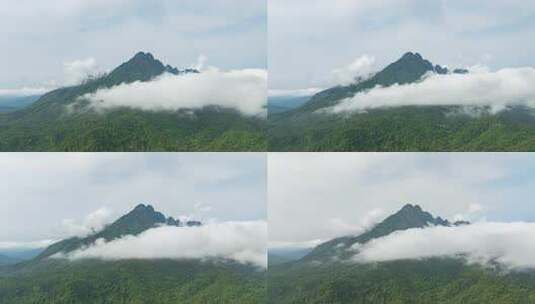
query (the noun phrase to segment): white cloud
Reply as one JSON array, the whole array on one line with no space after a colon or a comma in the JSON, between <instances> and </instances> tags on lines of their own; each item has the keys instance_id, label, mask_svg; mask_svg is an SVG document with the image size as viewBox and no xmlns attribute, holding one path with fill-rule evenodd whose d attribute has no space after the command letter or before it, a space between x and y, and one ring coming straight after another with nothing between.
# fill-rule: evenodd
<instances>
[{"instance_id":1,"label":"white cloud","mask_svg":"<svg viewBox=\"0 0 535 304\"><path fill-rule=\"evenodd\" d=\"M89 58L83 59L64 63L64 69L65 85L73 85L78 84L89 76L95 76L98 72L98 67L95 58Z\"/></svg>"},{"instance_id":2,"label":"white cloud","mask_svg":"<svg viewBox=\"0 0 535 304\"><path fill-rule=\"evenodd\" d=\"M408 105L450 105L473 106L489 106L492 112L496 112L510 106L518 105L535 106L535 68L525 67L523 68L509 68L500 70L496 72L485 72L462 74L451 74L443 75L433 74L427 77L421 82L403 85L395 85L388 87L377 87L368 91L359 93L352 97L342 101L331 109L335 113L358 111L375 108L386 107L392 107Z\"/></svg>"},{"instance_id":3,"label":"white cloud","mask_svg":"<svg viewBox=\"0 0 535 304\"><path fill-rule=\"evenodd\" d=\"M299 249L311 248L315 247L319 245L325 241L320 239L315 239L313 240L296 242L274 241L269 240L269 248L278 249L294 249L301 248Z\"/></svg>"},{"instance_id":4,"label":"white cloud","mask_svg":"<svg viewBox=\"0 0 535 304\"><path fill-rule=\"evenodd\" d=\"M10 250L31 249L35 249L44 248L58 241L59 240L54 240L49 240L30 241L26 242L10 242L6 241L0 242L0 250Z\"/></svg>"},{"instance_id":5,"label":"white cloud","mask_svg":"<svg viewBox=\"0 0 535 304\"><path fill-rule=\"evenodd\" d=\"M136 82L129 84L123 84L107 89L102 89L82 97L90 100L96 109L105 109L124 106L148 110L163 110L196 109L207 106L214 105L236 109L247 115L257 115L264 116L267 99L267 71L258 69L251 69L224 71L212 68L197 74L193 73L182 75L165 74L150 82Z\"/></svg>"},{"instance_id":6,"label":"white cloud","mask_svg":"<svg viewBox=\"0 0 535 304\"><path fill-rule=\"evenodd\" d=\"M127 236L108 242L99 239L95 244L83 249L75 251L66 255L62 254L57 257L66 257L70 259L98 258L107 260L128 259L155 259L159 258L180 259L200 259L221 258L234 260L243 263L249 263L265 268L267 264L267 225L265 221L254 221L250 222L233 222L211 223L198 227L180 227L164 226L150 229L137 236Z\"/></svg>"},{"instance_id":7,"label":"white cloud","mask_svg":"<svg viewBox=\"0 0 535 304\"><path fill-rule=\"evenodd\" d=\"M348 85L353 83L360 78L364 78L371 74L374 70L375 58L371 56L365 54L357 58L350 64L342 68L339 68L332 71L333 80L336 84L343 85Z\"/></svg>"},{"instance_id":8,"label":"white cloud","mask_svg":"<svg viewBox=\"0 0 535 304\"><path fill-rule=\"evenodd\" d=\"M51 88L43 87L21 87L23 88L11 89L0 89L0 96L26 96L41 95L51 90Z\"/></svg>"},{"instance_id":9,"label":"white cloud","mask_svg":"<svg viewBox=\"0 0 535 304\"><path fill-rule=\"evenodd\" d=\"M498 262L513 269L535 268L535 262L532 258L535 254L535 244L529 241L535 233L535 223L518 222L510 223L478 223L456 227L445 227L439 226L420 229L412 229L395 232L387 236L373 240L359 246L355 246L358 253L354 256L354 260L361 262L388 261L402 259L418 259L434 257L450 257L462 255L470 262L485 264L491 262Z\"/></svg>"},{"instance_id":10,"label":"white cloud","mask_svg":"<svg viewBox=\"0 0 535 304\"><path fill-rule=\"evenodd\" d=\"M282 97L286 96L299 97L311 96L323 90L325 90L321 88L304 88L306 89L285 90L280 90L276 89L272 90L269 90L268 95L271 97Z\"/></svg>"},{"instance_id":11,"label":"white cloud","mask_svg":"<svg viewBox=\"0 0 535 304\"><path fill-rule=\"evenodd\" d=\"M193 66L191 67L199 71L203 70L203 69L205 66L206 61L208 60L206 56L202 54L198 56L197 63Z\"/></svg>"},{"instance_id":12,"label":"white cloud","mask_svg":"<svg viewBox=\"0 0 535 304\"><path fill-rule=\"evenodd\" d=\"M264 68L266 60L266 21L265 16L267 9L266 0L181 0L177 6L177 0L155 0L151 1L137 0L51 0L46 2L31 0L1 0L0 5L0 35L3 47L0 59L0 83L7 87L31 86L52 79L63 80L63 71L60 64L66 61L94 56L103 70L111 70L139 51L150 51L165 63L180 67L188 67L200 53L207 55L212 62L225 69L251 67Z\"/></svg>"},{"instance_id":13,"label":"white cloud","mask_svg":"<svg viewBox=\"0 0 535 304\"><path fill-rule=\"evenodd\" d=\"M84 237L88 235L92 234L101 230L108 224L112 222L113 218L113 213L110 209L106 207L102 207L86 216L82 221L77 221L73 219L64 219L61 224L62 228L65 232L64 234L68 236L73 236Z\"/></svg>"},{"instance_id":14,"label":"white cloud","mask_svg":"<svg viewBox=\"0 0 535 304\"><path fill-rule=\"evenodd\" d=\"M485 209L483 205L478 203L472 203L467 206L467 208L465 212L454 215L453 220L456 221L465 221L467 220L472 221L476 218L475 217L480 215ZM477 218L477 220L482 220L485 218Z\"/></svg>"}]
</instances>

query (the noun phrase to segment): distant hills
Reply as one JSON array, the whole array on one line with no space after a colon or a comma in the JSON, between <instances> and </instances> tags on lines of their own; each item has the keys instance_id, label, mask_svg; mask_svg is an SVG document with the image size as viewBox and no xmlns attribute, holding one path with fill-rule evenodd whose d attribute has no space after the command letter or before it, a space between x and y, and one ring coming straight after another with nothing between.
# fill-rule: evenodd
<instances>
[{"instance_id":1,"label":"distant hills","mask_svg":"<svg viewBox=\"0 0 535 304\"><path fill-rule=\"evenodd\" d=\"M13 265L0 267L0 303L164 303L266 303L265 272L253 266L230 261L190 259L128 259L112 261L93 259L68 260L64 259L49 258L59 253L68 253L92 244L98 239L109 241L126 236L139 234L149 229L163 225L176 226L198 226L203 224L198 221L188 221L184 222L156 211L151 205L141 204L101 230L85 237L75 237L63 240L51 245L34 259Z\"/></svg>"},{"instance_id":2,"label":"distant hills","mask_svg":"<svg viewBox=\"0 0 535 304\"><path fill-rule=\"evenodd\" d=\"M40 95L34 95L32 96L0 96L0 113L5 112L11 112L22 109L32 104L40 98Z\"/></svg>"},{"instance_id":3,"label":"distant hills","mask_svg":"<svg viewBox=\"0 0 535 304\"><path fill-rule=\"evenodd\" d=\"M150 81L163 73L179 75L200 72L193 69L179 69L162 63L149 53L139 52L129 60L123 63L109 73L98 77L88 79L79 85L61 88L46 93L28 107L8 113L0 113L0 151L199 151L253 151L266 150L265 129L265 118L246 116L234 109L211 106L196 110L160 111L147 111L126 107L111 109L100 113L79 102L78 97L94 92L99 89L140 81Z\"/></svg>"},{"instance_id":4,"label":"distant hills","mask_svg":"<svg viewBox=\"0 0 535 304\"><path fill-rule=\"evenodd\" d=\"M268 99L268 113L273 114L284 112L294 109L302 105L307 102L310 98L310 96L270 96Z\"/></svg>"},{"instance_id":5,"label":"distant hills","mask_svg":"<svg viewBox=\"0 0 535 304\"><path fill-rule=\"evenodd\" d=\"M288 111L274 111L269 114L268 138L270 151L528 151L535 150L535 118L533 109L520 106L512 107L505 111L494 114L482 108L478 116L468 113L460 106L405 106L369 109L364 112L334 114L321 112L345 99L378 86L387 87L397 84L402 85L422 81L422 77L428 73L445 74L449 73L464 74L469 73L467 69L457 68L452 70L430 62L417 53L409 52L370 77L345 86L337 86L317 93L301 106Z\"/></svg>"},{"instance_id":6,"label":"distant hills","mask_svg":"<svg viewBox=\"0 0 535 304\"><path fill-rule=\"evenodd\" d=\"M0 266L7 265L15 264L21 261L20 259L8 256L1 254L0 255Z\"/></svg>"},{"instance_id":7,"label":"distant hills","mask_svg":"<svg viewBox=\"0 0 535 304\"><path fill-rule=\"evenodd\" d=\"M386 262L364 263L353 262L351 258L356 252L347 250L356 243L362 244L396 231L429 226L445 226L468 225L468 221L452 223L440 217L435 217L417 205L407 204L398 211L360 235L345 236L331 240L319 245L303 258L270 266L268 280L268 292L271 303L317 303L402 304L439 303L443 304L480 303L532 303L535 298L535 272L502 272L499 267L495 269L468 263L463 258L442 257L414 260L399 260Z\"/></svg>"}]
</instances>

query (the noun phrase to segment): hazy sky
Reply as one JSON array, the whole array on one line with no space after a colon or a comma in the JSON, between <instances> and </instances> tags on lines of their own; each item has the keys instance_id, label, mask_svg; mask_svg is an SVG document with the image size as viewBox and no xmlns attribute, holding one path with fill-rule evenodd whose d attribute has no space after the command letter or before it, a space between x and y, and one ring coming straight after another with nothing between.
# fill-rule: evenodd
<instances>
[{"instance_id":1,"label":"hazy sky","mask_svg":"<svg viewBox=\"0 0 535 304\"><path fill-rule=\"evenodd\" d=\"M406 203L418 204L436 216L441 216L451 220L466 219L473 221L484 220L498 222L523 221L535 221L535 206L532 201L535 184L535 157L529 154L473 153L434 153L430 154L410 153L286 153L270 153L268 160L268 190L269 238L272 247L303 245L311 245L342 235L358 233L401 208Z\"/></svg>"},{"instance_id":2,"label":"hazy sky","mask_svg":"<svg viewBox=\"0 0 535 304\"><path fill-rule=\"evenodd\" d=\"M315 87L327 87L336 84L335 70L343 70L361 56L368 55L372 60L374 70L378 70L408 51L420 52L426 58L436 63L452 67L482 65L495 69L506 67L534 66L535 44L530 40L535 34L535 3L527 1L479 0L456 1L438 0L291 0L269 0L269 24L268 53L270 89L295 89Z\"/></svg>"},{"instance_id":3,"label":"hazy sky","mask_svg":"<svg viewBox=\"0 0 535 304\"><path fill-rule=\"evenodd\" d=\"M39 87L65 84L80 70L107 71L127 60L139 51L149 51L166 63L182 68L195 65L200 54L207 57L206 64L226 69L266 68L267 5L265 0L76 0L52 0L48 1L30 0L5 0L0 3L0 67L0 89L14 89L24 87Z\"/></svg>"},{"instance_id":4,"label":"hazy sky","mask_svg":"<svg viewBox=\"0 0 535 304\"><path fill-rule=\"evenodd\" d=\"M25 242L64 237L80 230L80 226L106 219L112 221L127 212L140 203L150 203L158 210L169 216L188 216L205 221L251 221L266 219L266 162L264 154L245 153L107 153L4 153L0 157L1 200L0 205L0 244L8 242Z\"/></svg>"}]
</instances>

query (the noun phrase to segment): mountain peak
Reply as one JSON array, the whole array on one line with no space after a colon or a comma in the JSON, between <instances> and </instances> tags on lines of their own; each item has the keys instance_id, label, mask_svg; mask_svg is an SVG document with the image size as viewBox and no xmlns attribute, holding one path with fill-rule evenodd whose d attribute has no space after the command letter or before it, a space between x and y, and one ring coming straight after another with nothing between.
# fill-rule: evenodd
<instances>
[{"instance_id":1,"label":"mountain peak","mask_svg":"<svg viewBox=\"0 0 535 304\"><path fill-rule=\"evenodd\" d=\"M177 68L170 65L164 65L161 61L157 59L149 52L138 52L129 60L125 62L112 71L107 77L110 81L112 85L117 85L121 83L129 83L137 81L148 81L166 72L176 75L191 73L198 73L199 71L192 69L180 70Z\"/></svg>"},{"instance_id":2,"label":"mountain peak","mask_svg":"<svg viewBox=\"0 0 535 304\"><path fill-rule=\"evenodd\" d=\"M153 55L149 52L145 52L139 51L141 52L136 53L132 59L130 60L139 61L150 61L155 60Z\"/></svg>"},{"instance_id":3,"label":"mountain peak","mask_svg":"<svg viewBox=\"0 0 535 304\"><path fill-rule=\"evenodd\" d=\"M416 53L410 52L406 52L401 58L401 59L406 60L424 60L422 56L419 53L415 52Z\"/></svg>"},{"instance_id":4,"label":"mountain peak","mask_svg":"<svg viewBox=\"0 0 535 304\"><path fill-rule=\"evenodd\" d=\"M430 225L439 225L448 226L451 224L446 220L445 220L440 217L435 217L430 213L424 210L418 205L406 204L397 212L386 219L381 224L385 222L395 223L396 224L394 228L398 228L395 230L402 230L412 228L421 228Z\"/></svg>"},{"instance_id":5,"label":"mountain peak","mask_svg":"<svg viewBox=\"0 0 535 304\"><path fill-rule=\"evenodd\" d=\"M154 212L154 209L152 205L148 204L146 205L142 203L140 203L132 210L135 211L145 211Z\"/></svg>"},{"instance_id":6,"label":"mountain peak","mask_svg":"<svg viewBox=\"0 0 535 304\"><path fill-rule=\"evenodd\" d=\"M420 206L416 204L417 205L413 205L409 203L405 205L399 210L401 211L410 212L414 211L421 212L423 211L421 207Z\"/></svg>"}]
</instances>

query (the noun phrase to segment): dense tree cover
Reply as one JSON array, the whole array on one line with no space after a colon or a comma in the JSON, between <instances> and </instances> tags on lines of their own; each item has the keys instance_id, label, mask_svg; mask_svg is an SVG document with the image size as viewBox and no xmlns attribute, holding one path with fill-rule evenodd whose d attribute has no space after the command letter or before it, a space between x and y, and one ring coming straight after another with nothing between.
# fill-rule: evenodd
<instances>
[{"instance_id":1,"label":"dense tree cover","mask_svg":"<svg viewBox=\"0 0 535 304\"><path fill-rule=\"evenodd\" d=\"M406 106L369 110L364 113L343 114L339 115L315 113L283 113L271 116L268 129L269 151L276 151L531 151L535 150L535 117L532 110L521 107L512 108L494 115L490 113L482 111L476 116L465 113L457 106Z\"/></svg>"},{"instance_id":2,"label":"dense tree cover","mask_svg":"<svg viewBox=\"0 0 535 304\"><path fill-rule=\"evenodd\" d=\"M281 303L386 304L481 304L485 303L502 304L517 304L535 303L535 274L531 272L507 272L475 265L469 265L460 259L445 259L410 260L363 264L349 262L316 264L311 262L307 263L284 264L270 267L268 275L268 296L270 303Z\"/></svg>"},{"instance_id":3,"label":"dense tree cover","mask_svg":"<svg viewBox=\"0 0 535 304\"><path fill-rule=\"evenodd\" d=\"M0 272L0 303L32 304L39 303L45 304L82 303L94 304L133 303L241 303L266 303L265 271L249 266L226 261L214 262L191 260L124 260L107 262L95 260L70 261L47 259L15 270Z\"/></svg>"},{"instance_id":4,"label":"dense tree cover","mask_svg":"<svg viewBox=\"0 0 535 304\"><path fill-rule=\"evenodd\" d=\"M111 110L101 113L91 111L69 114L62 109L58 109L63 115L55 117L47 117L42 113L32 113L36 109L31 108L17 113L10 113L0 119L0 151L265 151L267 147L265 135L265 119L246 117L232 110L224 109L208 108L192 112L178 111L174 112L166 111L151 112L126 108Z\"/></svg>"}]
</instances>

